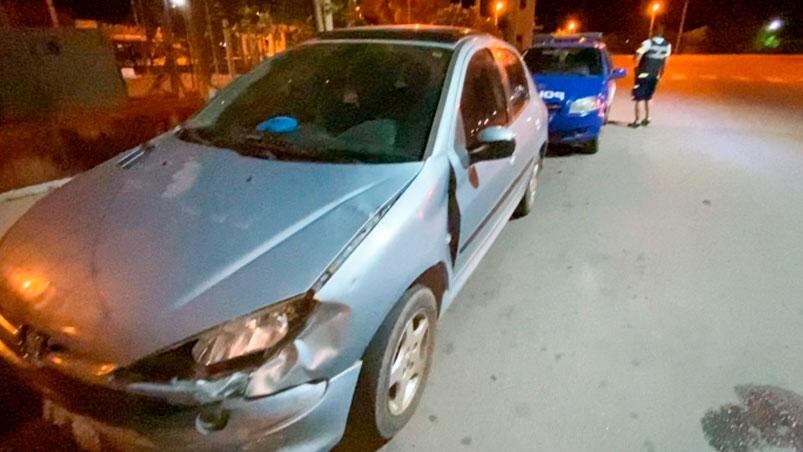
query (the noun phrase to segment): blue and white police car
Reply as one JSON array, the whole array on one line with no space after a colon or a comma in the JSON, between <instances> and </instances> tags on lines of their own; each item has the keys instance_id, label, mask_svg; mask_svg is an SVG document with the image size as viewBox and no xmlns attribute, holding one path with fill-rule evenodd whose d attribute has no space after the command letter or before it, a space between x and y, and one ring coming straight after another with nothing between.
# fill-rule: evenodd
<instances>
[{"instance_id":1,"label":"blue and white police car","mask_svg":"<svg viewBox=\"0 0 803 452\"><path fill-rule=\"evenodd\" d=\"M524 59L533 76L541 96L548 108L550 143L561 143L576 146L583 153L597 153L600 133L607 120L616 90L615 80L626 76L626 69L613 67L611 58L600 33L581 33L569 35L537 35L534 46L524 54Z\"/></svg>"}]
</instances>

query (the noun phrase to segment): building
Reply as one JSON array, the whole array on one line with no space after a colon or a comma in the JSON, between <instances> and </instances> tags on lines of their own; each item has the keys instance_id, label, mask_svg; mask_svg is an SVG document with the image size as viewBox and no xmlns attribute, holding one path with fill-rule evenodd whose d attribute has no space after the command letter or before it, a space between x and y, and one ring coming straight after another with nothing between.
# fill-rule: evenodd
<instances>
[{"instance_id":1,"label":"building","mask_svg":"<svg viewBox=\"0 0 803 452\"><path fill-rule=\"evenodd\" d=\"M505 40L522 50L526 49L532 46L535 24L535 10L536 0L461 0L461 4L465 7L478 7L481 15L490 18L495 18L498 22L500 30Z\"/></svg>"},{"instance_id":2,"label":"building","mask_svg":"<svg viewBox=\"0 0 803 452\"><path fill-rule=\"evenodd\" d=\"M535 0L508 0L507 10L505 16L502 28L505 40L516 46L520 50L528 49L532 46L535 23Z\"/></svg>"}]
</instances>

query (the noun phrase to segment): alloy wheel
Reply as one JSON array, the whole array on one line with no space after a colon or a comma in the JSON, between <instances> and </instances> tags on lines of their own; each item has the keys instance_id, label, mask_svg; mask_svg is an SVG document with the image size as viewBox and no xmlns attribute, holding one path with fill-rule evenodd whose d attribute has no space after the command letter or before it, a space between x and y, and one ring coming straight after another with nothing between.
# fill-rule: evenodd
<instances>
[{"instance_id":1,"label":"alloy wheel","mask_svg":"<svg viewBox=\"0 0 803 452\"><path fill-rule=\"evenodd\" d=\"M398 416L404 413L411 404L421 386L427 365L428 353L428 343L430 339L429 322L423 311L419 311L409 319L405 325L404 330L396 347L395 355L391 364L388 386L388 408L391 414Z\"/></svg>"}]
</instances>

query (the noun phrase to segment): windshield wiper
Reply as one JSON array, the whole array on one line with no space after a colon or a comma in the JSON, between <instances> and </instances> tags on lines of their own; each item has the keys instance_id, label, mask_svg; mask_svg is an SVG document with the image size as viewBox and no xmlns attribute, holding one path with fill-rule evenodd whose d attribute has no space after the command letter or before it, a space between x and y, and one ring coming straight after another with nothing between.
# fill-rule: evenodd
<instances>
[{"instance_id":1,"label":"windshield wiper","mask_svg":"<svg viewBox=\"0 0 803 452\"><path fill-rule=\"evenodd\" d=\"M206 129L200 128L188 128L182 126L176 134L179 139L207 146L212 146L211 142L202 136L202 132Z\"/></svg>"},{"instance_id":2,"label":"windshield wiper","mask_svg":"<svg viewBox=\"0 0 803 452\"><path fill-rule=\"evenodd\" d=\"M408 156L396 154L373 154L350 149L338 148L327 148L322 151L326 152L326 158L321 160L333 162L352 163L372 163L376 164L408 162L414 160Z\"/></svg>"},{"instance_id":3,"label":"windshield wiper","mask_svg":"<svg viewBox=\"0 0 803 452\"><path fill-rule=\"evenodd\" d=\"M237 150L246 151L247 155L259 158L268 158L284 160L311 161L320 161L324 160L318 154L294 144L281 140L274 139L267 135L259 134L249 134L241 137L238 142Z\"/></svg>"}]
</instances>

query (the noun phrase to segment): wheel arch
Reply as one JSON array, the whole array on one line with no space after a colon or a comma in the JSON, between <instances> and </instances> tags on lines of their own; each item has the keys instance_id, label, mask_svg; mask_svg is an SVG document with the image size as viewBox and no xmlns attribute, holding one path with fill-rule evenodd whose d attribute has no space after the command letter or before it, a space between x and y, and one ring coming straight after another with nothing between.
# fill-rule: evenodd
<instances>
[{"instance_id":1,"label":"wheel arch","mask_svg":"<svg viewBox=\"0 0 803 452\"><path fill-rule=\"evenodd\" d=\"M438 263L430 267L419 276L407 289L419 284L428 287L433 293L436 299L438 310L438 314L440 315L444 296L449 287L448 272L445 262L438 262Z\"/></svg>"}]
</instances>

